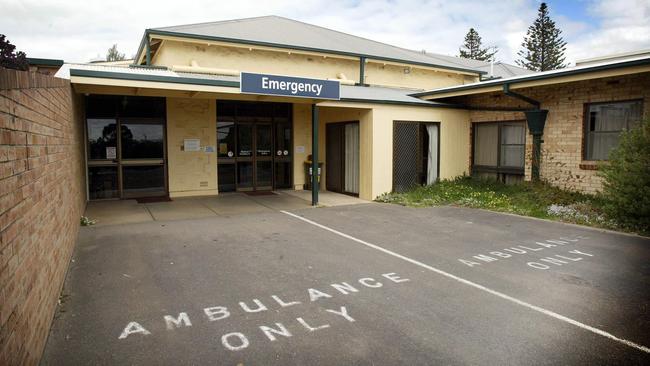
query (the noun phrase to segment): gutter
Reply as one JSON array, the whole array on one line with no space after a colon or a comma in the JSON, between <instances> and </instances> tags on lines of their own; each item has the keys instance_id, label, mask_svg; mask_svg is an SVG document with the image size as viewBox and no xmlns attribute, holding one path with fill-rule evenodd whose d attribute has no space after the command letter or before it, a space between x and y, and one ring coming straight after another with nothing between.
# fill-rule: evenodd
<instances>
[{"instance_id":1,"label":"gutter","mask_svg":"<svg viewBox=\"0 0 650 366\"><path fill-rule=\"evenodd\" d=\"M513 97L524 101L528 103L533 105L535 110L539 110L540 108L541 102L531 98L515 92L510 91L510 84L506 82L503 86L503 91L505 95Z\"/></svg>"}]
</instances>

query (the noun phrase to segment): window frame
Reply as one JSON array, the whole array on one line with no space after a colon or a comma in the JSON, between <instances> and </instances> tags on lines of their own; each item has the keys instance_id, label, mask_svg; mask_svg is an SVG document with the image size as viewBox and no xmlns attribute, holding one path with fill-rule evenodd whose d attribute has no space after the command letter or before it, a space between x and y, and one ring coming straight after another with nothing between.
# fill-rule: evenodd
<instances>
[{"instance_id":1,"label":"window frame","mask_svg":"<svg viewBox=\"0 0 650 366\"><path fill-rule=\"evenodd\" d=\"M590 107L592 106L612 104L633 103L637 102L641 103L641 119L645 118L644 117L645 107L644 99L640 98L634 99L618 100L610 101L594 102L584 103L583 107L582 142L582 149L581 156L584 161L590 162L594 162L609 161L609 159L593 159L588 156L588 140L590 133L589 127L590 125Z\"/></svg>"},{"instance_id":2,"label":"window frame","mask_svg":"<svg viewBox=\"0 0 650 366\"><path fill-rule=\"evenodd\" d=\"M525 120L508 120L506 121L498 121L472 122L471 156L471 172L473 176L476 173L496 173L498 178L502 175L525 175L526 161L526 150L528 130ZM515 124L515 123L524 125L524 140L523 144L524 150L524 166L520 168L508 166L502 166L501 163L502 137L502 129L504 125ZM477 135L477 130L479 125L497 125L498 132L497 135L497 155L496 160L497 162L495 166L479 165L475 164L475 160L476 154L475 147ZM505 144L509 146L514 144Z\"/></svg>"}]
</instances>

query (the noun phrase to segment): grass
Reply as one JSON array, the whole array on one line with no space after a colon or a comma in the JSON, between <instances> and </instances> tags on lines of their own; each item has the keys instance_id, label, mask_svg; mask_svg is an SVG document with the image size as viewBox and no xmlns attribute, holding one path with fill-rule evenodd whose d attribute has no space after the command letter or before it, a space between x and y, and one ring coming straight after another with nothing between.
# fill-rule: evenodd
<instances>
[{"instance_id":1,"label":"grass","mask_svg":"<svg viewBox=\"0 0 650 366\"><path fill-rule=\"evenodd\" d=\"M602 197L563 190L542 182L525 182L517 184L507 185L491 180L484 180L467 177L461 177L453 180L445 180L429 186L419 186L405 193L387 193L377 198L379 202L393 203L413 207L423 207L449 205L484 209L521 215L623 231L631 231L617 223L615 219L609 218L605 215L602 209L604 201ZM650 233L642 232L645 236Z\"/></svg>"}]
</instances>

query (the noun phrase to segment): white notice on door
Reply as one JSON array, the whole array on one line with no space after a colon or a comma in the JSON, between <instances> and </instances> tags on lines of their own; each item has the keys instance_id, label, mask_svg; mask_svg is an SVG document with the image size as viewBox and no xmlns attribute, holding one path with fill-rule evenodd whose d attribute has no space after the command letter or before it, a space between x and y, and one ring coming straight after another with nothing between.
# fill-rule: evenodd
<instances>
[{"instance_id":1,"label":"white notice on door","mask_svg":"<svg viewBox=\"0 0 650 366\"><path fill-rule=\"evenodd\" d=\"M116 159L116 147L106 147L106 159Z\"/></svg>"},{"instance_id":2,"label":"white notice on door","mask_svg":"<svg viewBox=\"0 0 650 366\"><path fill-rule=\"evenodd\" d=\"M301 154L305 153L305 146L296 146L295 150L296 154Z\"/></svg>"},{"instance_id":3,"label":"white notice on door","mask_svg":"<svg viewBox=\"0 0 650 366\"><path fill-rule=\"evenodd\" d=\"M200 139L184 139L184 151L187 152L189 151L192 152L200 151L201 147L200 146Z\"/></svg>"}]
</instances>

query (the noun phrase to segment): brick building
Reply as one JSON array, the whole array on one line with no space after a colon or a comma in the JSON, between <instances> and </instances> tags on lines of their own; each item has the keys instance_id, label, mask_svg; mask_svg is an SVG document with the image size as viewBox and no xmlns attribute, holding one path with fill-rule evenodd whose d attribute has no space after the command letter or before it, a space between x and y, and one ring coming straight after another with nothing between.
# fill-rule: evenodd
<instances>
[{"instance_id":1,"label":"brick building","mask_svg":"<svg viewBox=\"0 0 650 366\"><path fill-rule=\"evenodd\" d=\"M564 188L594 193L601 187L595 169L615 145L620 131L631 127L649 113L645 106L650 96L650 55L644 54L597 60L562 70L537 73L510 66L409 50L279 17L261 17L242 20L147 29L133 63L64 64L56 78L48 75L61 63L55 60L31 59L31 73L0 69L0 364L38 364L79 228L79 219L88 200L217 195L227 191L292 190L312 189L313 204L317 204L319 188L372 200L383 193L469 174L493 177L508 182L530 179L536 170L542 179ZM539 170L532 168L533 146L526 113L547 110ZM321 180L304 173L318 170L318 162L323 163ZM280 88L262 91L266 81ZM331 89L327 96L320 94L324 87Z\"/></svg>"},{"instance_id":2,"label":"brick building","mask_svg":"<svg viewBox=\"0 0 650 366\"><path fill-rule=\"evenodd\" d=\"M69 81L35 72L25 72L0 68L0 365L32 365L38 363L45 343L72 252L77 239L80 219L86 205L83 148L83 132L79 104L75 104Z\"/></svg>"},{"instance_id":3,"label":"brick building","mask_svg":"<svg viewBox=\"0 0 650 366\"><path fill-rule=\"evenodd\" d=\"M597 173L598 165L606 162L610 149L616 146L620 131L633 127L643 118L649 118L650 114L646 106L650 96L650 76L649 59L647 55L636 58L593 60L584 65L579 63L576 67L440 89L418 94L422 98L463 106L470 111L469 117L472 127L468 135L470 154L469 165L473 174L498 178L505 181L531 180L533 145L526 121L525 111L536 108L548 111L541 147L540 178L561 188L595 194L603 185ZM501 152L521 151L520 157L503 159ZM516 91L515 95L507 95L508 91Z\"/></svg>"}]
</instances>

